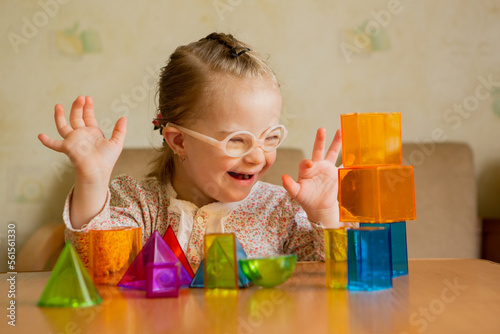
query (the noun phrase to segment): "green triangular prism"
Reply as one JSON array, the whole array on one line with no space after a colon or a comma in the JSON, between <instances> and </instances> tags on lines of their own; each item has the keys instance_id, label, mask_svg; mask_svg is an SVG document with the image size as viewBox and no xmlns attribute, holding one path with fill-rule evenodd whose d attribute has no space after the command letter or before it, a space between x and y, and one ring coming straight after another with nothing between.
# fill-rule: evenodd
<instances>
[{"instance_id":1,"label":"green triangular prism","mask_svg":"<svg viewBox=\"0 0 500 334\"><path fill-rule=\"evenodd\" d=\"M236 248L237 265L238 277L238 282L239 288L247 288L253 285L252 284L243 272L238 260L248 258L241 244L237 238L235 238ZM202 260L194 277L190 285L191 288L204 288L204 266L206 261Z\"/></svg>"},{"instance_id":2,"label":"green triangular prism","mask_svg":"<svg viewBox=\"0 0 500 334\"><path fill-rule=\"evenodd\" d=\"M67 242L62 252L59 257L46 286L39 300L37 305L43 307L86 307L95 305L101 303L102 299L88 273L71 243Z\"/></svg>"},{"instance_id":3,"label":"green triangular prism","mask_svg":"<svg viewBox=\"0 0 500 334\"><path fill-rule=\"evenodd\" d=\"M206 258L205 287L212 288L224 287L227 288L236 288L237 281L235 276L236 272L234 268L235 260L234 256L229 256L221 245L219 240L215 240L213 244L210 247Z\"/></svg>"}]
</instances>

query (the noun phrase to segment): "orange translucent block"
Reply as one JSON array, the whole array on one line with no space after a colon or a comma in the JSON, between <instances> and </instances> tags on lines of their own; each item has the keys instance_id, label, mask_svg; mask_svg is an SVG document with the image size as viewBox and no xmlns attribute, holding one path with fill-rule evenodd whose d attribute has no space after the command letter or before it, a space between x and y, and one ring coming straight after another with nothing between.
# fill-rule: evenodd
<instances>
[{"instance_id":1,"label":"orange translucent block","mask_svg":"<svg viewBox=\"0 0 500 334\"><path fill-rule=\"evenodd\" d=\"M344 167L349 167L379 165L402 165L401 113L354 113L341 115L342 149L342 162Z\"/></svg>"},{"instance_id":2,"label":"orange translucent block","mask_svg":"<svg viewBox=\"0 0 500 334\"><path fill-rule=\"evenodd\" d=\"M89 235L89 271L94 283L116 285L120 280L141 249L142 247L142 237L141 228L129 227L116 227L116 228L104 230L90 230Z\"/></svg>"},{"instance_id":3,"label":"orange translucent block","mask_svg":"<svg viewBox=\"0 0 500 334\"><path fill-rule=\"evenodd\" d=\"M339 196L340 222L360 222L383 223L403 221L416 219L414 184L414 174L412 166L374 166L362 168L341 168L338 170L339 188Z\"/></svg>"}]
</instances>

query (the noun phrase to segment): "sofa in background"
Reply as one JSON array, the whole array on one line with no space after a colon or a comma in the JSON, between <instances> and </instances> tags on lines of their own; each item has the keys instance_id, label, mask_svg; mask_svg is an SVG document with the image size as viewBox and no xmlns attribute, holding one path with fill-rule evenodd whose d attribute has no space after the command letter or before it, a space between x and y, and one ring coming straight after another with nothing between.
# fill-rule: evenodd
<instances>
[{"instance_id":1,"label":"sofa in background","mask_svg":"<svg viewBox=\"0 0 500 334\"><path fill-rule=\"evenodd\" d=\"M403 165L414 165L417 220L407 222L407 237L409 257L414 258L480 258L480 246L481 230L477 213L477 194L472 151L466 143L403 143ZM281 185L281 175L288 174L297 179L299 161L305 157L300 149L286 148L279 148L276 162L263 178L263 181ZM139 178L144 177L146 169L145 164L155 152L154 150L132 149L125 149L121 155L113 174L128 173Z\"/></svg>"},{"instance_id":2,"label":"sofa in background","mask_svg":"<svg viewBox=\"0 0 500 334\"><path fill-rule=\"evenodd\" d=\"M477 195L472 152L466 143L403 143L403 157L404 165L414 165L417 220L407 222L408 253L410 258L480 258L481 230L477 213ZM54 262L54 257L58 255L64 244L61 231L61 222L41 227L26 244L21 251L18 258L18 270L42 270ZM148 165L156 153L154 149L138 149L130 148L123 150L113 172L113 176L126 173L138 178L143 178L148 170ZM298 174L298 164L304 157L302 150L290 148L279 148L276 162L264 177L263 181L281 185L281 175L286 173L296 178ZM42 239L50 239L50 254L46 255L40 248ZM43 257L43 261L35 260L36 255Z\"/></svg>"}]
</instances>

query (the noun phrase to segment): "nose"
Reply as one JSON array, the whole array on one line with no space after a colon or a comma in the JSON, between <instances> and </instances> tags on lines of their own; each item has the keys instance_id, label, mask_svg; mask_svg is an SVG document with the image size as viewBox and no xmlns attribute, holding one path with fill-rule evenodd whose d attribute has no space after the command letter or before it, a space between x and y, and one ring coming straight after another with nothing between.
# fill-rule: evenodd
<instances>
[{"instance_id":1,"label":"nose","mask_svg":"<svg viewBox=\"0 0 500 334\"><path fill-rule=\"evenodd\" d=\"M259 146L253 148L250 152L243 156L244 161L250 164L256 164L254 165L262 164L265 160L265 151Z\"/></svg>"}]
</instances>

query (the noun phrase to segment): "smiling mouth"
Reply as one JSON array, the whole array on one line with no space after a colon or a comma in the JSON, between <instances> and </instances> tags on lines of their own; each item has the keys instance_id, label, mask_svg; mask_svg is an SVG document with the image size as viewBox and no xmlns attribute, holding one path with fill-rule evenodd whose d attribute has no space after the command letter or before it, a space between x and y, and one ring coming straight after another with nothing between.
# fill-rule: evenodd
<instances>
[{"instance_id":1,"label":"smiling mouth","mask_svg":"<svg viewBox=\"0 0 500 334\"><path fill-rule=\"evenodd\" d=\"M253 176L253 174L243 174L231 172L228 172L228 174L232 177L236 179L243 180L248 180L252 178Z\"/></svg>"}]
</instances>

